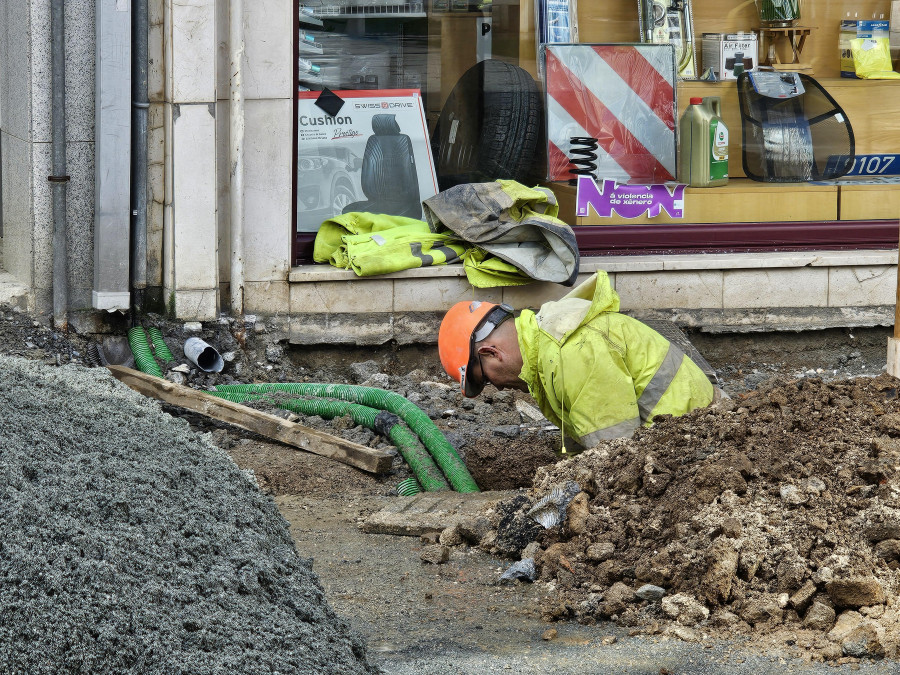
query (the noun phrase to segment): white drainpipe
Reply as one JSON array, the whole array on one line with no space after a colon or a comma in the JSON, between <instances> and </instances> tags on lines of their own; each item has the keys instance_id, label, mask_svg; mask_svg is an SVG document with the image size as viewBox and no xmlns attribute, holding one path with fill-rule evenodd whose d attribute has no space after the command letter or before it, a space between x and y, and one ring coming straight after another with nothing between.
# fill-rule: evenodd
<instances>
[{"instance_id":1,"label":"white drainpipe","mask_svg":"<svg viewBox=\"0 0 900 675\"><path fill-rule=\"evenodd\" d=\"M230 269L231 309L235 316L243 316L244 279L244 143L245 121L242 76L244 53L243 0L230 0L229 46L230 50L230 221L231 261Z\"/></svg>"}]
</instances>

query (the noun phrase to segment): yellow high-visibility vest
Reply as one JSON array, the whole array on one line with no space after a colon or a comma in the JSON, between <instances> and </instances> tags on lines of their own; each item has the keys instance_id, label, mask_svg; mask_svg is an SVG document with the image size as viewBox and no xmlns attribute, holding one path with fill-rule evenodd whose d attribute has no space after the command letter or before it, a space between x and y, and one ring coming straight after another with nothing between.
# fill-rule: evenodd
<instances>
[{"instance_id":1,"label":"yellow high-visibility vest","mask_svg":"<svg viewBox=\"0 0 900 675\"><path fill-rule=\"evenodd\" d=\"M600 271L560 300L545 303L537 314L527 309L515 320L524 364L520 376L528 385L531 394L546 417L587 449L602 440L630 436L639 426L651 424L654 416L662 414L680 415L711 403L715 394L712 384L700 368L675 345L648 326L619 312L619 297L611 287L607 274Z\"/></svg>"}]
</instances>

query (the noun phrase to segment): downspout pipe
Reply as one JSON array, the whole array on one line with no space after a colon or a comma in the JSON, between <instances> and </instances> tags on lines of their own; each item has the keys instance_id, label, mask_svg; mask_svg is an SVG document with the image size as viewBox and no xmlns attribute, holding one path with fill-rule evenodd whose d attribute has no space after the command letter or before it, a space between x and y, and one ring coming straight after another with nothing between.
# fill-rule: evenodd
<instances>
[{"instance_id":1,"label":"downspout pipe","mask_svg":"<svg viewBox=\"0 0 900 675\"><path fill-rule=\"evenodd\" d=\"M245 48L243 22L243 0L229 0L230 18L229 26L230 72L230 231L231 256L230 265L230 288L231 310L234 316L241 317L244 312L244 147L245 117L243 91L243 64Z\"/></svg>"},{"instance_id":2,"label":"downspout pipe","mask_svg":"<svg viewBox=\"0 0 900 675\"><path fill-rule=\"evenodd\" d=\"M66 214L67 208L67 182L71 179L67 174L66 146L65 95L65 0L52 0L50 21L51 39L51 148L52 174L47 178L51 185L53 230L53 314L54 328L67 332L69 303L67 226Z\"/></svg>"},{"instance_id":3,"label":"downspout pipe","mask_svg":"<svg viewBox=\"0 0 900 675\"><path fill-rule=\"evenodd\" d=\"M131 221L130 278L132 325L135 321L134 313L143 311L147 284L147 229L148 207L148 124L149 102L148 85L149 63L149 23L148 0L133 0L132 9L132 116L131 187Z\"/></svg>"}]
</instances>

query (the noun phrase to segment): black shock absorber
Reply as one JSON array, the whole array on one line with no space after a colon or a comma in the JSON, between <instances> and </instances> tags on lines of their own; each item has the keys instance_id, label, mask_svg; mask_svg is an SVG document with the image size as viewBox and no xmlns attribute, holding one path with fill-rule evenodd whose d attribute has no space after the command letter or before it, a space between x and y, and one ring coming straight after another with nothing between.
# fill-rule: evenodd
<instances>
[{"instance_id":1,"label":"black shock absorber","mask_svg":"<svg viewBox=\"0 0 900 675\"><path fill-rule=\"evenodd\" d=\"M576 167L569 170L573 177L569 179L569 185L577 185L577 176L582 175L596 177L597 164L596 163L597 157L598 139L591 137L570 137L570 162Z\"/></svg>"}]
</instances>

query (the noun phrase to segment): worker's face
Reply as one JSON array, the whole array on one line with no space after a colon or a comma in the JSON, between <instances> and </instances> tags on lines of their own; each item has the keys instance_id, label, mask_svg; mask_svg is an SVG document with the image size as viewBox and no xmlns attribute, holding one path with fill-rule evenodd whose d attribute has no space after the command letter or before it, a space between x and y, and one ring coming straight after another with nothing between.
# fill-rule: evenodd
<instances>
[{"instance_id":1,"label":"worker's face","mask_svg":"<svg viewBox=\"0 0 900 675\"><path fill-rule=\"evenodd\" d=\"M527 390L527 386L519 377L522 366L521 359L510 358L510 354L501 354L491 347L483 347L478 349L477 365L473 374L486 384L490 383L498 389L510 388Z\"/></svg>"}]
</instances>

